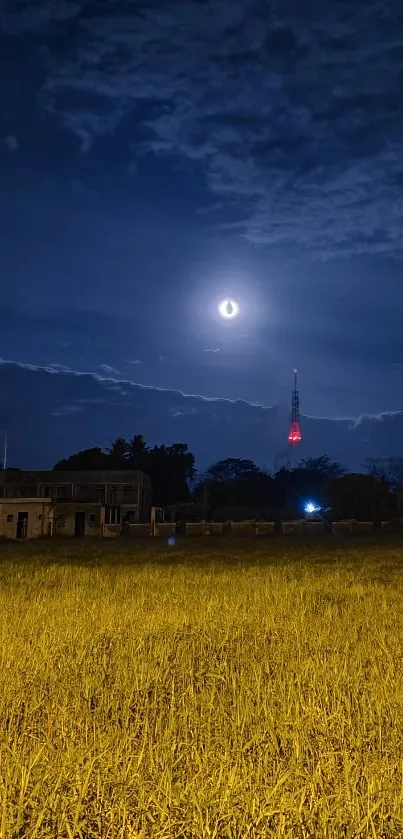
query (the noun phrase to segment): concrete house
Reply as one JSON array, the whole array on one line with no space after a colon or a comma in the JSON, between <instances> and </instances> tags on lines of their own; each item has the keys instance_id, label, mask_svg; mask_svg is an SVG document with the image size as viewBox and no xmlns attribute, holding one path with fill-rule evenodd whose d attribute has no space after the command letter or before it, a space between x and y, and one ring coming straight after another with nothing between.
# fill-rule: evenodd
<instances>
[{"instance_id":1,"label":"concrete house","mask_svg":"<svg viewBox=\"0 0 403 839\"><path fill-rule=\"evenodd\" d=\"M87 536L119 536L123 530L130 530L131 525L150 521L152 498L151 482L148 476L138 471L94 471L76 472L7 470L0 473L0 535L17 539L48 535Z\"/></svg>"},{"instance_id":2,"label":"concrete house","mask_svg":"<svg viewBox=\"0 0 403 839\"><path fill-rule=\"evenodd\" d=\"M45 536L51 536L53 532L54 517L52 501L50 498L46 499L42 498L26 498L21 505L21 499L9 498L11 499L0 499L0 535L10 539L17 538L17 539L34 538Z\"/></svg>"}]
</instances>

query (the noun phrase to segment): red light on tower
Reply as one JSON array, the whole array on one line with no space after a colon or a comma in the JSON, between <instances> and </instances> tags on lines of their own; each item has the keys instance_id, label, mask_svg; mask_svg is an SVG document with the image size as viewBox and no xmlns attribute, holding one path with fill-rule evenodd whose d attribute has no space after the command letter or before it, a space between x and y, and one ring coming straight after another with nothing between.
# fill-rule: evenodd
<instances>
[{"instance_id":1,"label":"red light on tower","mask_svg":"<svg viewBox=\"0 0 403 839\"><path fill-rule=\"evenodd\" d=\"M288 437L289 444L292 446L301 442L302 438L299 421L299 393L297 387L297 370L294 370L294 389L292 395L292 402L291 425Z\"/></svg>"},{"instance_id":2,"label":"red light on tower","mask_svg":"<svg viewBox=\"0 0 403 839\"><path fill-rule=\"evenodd\" d=\"M298 424L292 423L292 425L288 436L289 444L294 445L301 442L302 438L301 432L298 426Z\"/></svg>"}]
</instances>

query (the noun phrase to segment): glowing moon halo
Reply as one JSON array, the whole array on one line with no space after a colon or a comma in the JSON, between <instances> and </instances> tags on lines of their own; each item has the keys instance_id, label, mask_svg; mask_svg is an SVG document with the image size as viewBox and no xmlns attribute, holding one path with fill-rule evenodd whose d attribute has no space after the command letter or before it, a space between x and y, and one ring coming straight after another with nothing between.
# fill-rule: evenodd
<instances>
[{"instance_id":1,"label":"glowing moon halo","mask_svg":"<svg viewBox=\"0 0 403 839\"><path fill-rule=\"evenodd\" d=\"M239 307L238 303L234 300L226 299L221 302L218 307L218 310L221 316L226 319L233 319L238 315L239 311Z\"/></svg>"}]
</instances>

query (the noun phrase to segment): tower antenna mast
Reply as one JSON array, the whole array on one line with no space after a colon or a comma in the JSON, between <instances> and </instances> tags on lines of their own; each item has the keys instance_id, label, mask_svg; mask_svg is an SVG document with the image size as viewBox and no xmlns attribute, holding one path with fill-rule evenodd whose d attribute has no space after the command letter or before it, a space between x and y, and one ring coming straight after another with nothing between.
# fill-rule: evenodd
<instances>
[{"instance_id":1,"label":"tower antenna mast","mask_svg":"<svg viewBox=\"0 0 403 839\"><path fill-rule=\"evenodd\" d=\"M294 447L302 441L302 435L300 425L299 400L299 393L297 383L297 371L295 368L293 372L294 378L294 387L292 393L291 415L290 428L288 435L288 447L280 449L276 454L274 469L275 472L284 469L289 472L291 468L291 455Z\"/></svg>"},{"instance_id":2,"label":"tower antenna mast","mask_svg":"<svg viewBox=\"0 0 403 839\"><path fill-rule=\"evenodd\" d=\"M288 436L288 441L291 448L300 443L302 439L300 427L299 400L299 393L297 385L297 370L294 368L294 388L292 394L291 427Z\"/></svg>"}]
</instances>

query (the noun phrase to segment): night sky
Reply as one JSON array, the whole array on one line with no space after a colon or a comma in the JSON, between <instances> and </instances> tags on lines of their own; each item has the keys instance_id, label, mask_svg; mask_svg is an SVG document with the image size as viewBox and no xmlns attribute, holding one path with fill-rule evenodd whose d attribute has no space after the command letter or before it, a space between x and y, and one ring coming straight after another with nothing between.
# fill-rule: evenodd
<instances>
[{"instance_id":1,"label":"night sky","mask_svg":"<svg viewBox=\"0 0 403 839\"><path fill-rule=\"evenodd\" d=\"M78 448L107 445L115 436L143 433L148 443L188 442L201 468L221 456L246 456L271 469L276 451L286 445L293 367L299 367L303 439L300 456L326 453L357 469L368 455L402 454L403 412L403 7L400 0L125 0L0 0L0 280L0 425L10 433L10 458L15 465L46 468ZM240 316L228 322L218 317L217 304L227 296L239 301Z\"/></svg>"}]
</instances>

